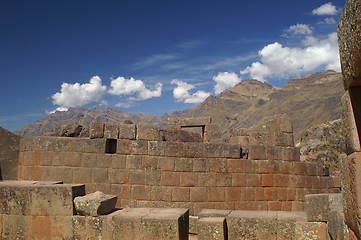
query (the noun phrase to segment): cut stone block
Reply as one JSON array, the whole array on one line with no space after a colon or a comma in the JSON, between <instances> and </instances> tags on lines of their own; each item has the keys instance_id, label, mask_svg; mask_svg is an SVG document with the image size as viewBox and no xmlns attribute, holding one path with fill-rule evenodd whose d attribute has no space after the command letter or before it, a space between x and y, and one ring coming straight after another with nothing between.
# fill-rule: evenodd
<instances>
[{"instance_id":1,"label":"cut stone block","mask_svg":"<svg viewBox=\"0 0 361 240\"><path fill-rule=\"evenodd\" d=\"M96 216L103 215L107 214L111 212L115 209L115 205L117 200L117 196L105 194L99 191L93 193L91 193L84 196L74 198L74 202L76 210L79 215L88 216Z\"/></svg>"},{"instance_id":2,"label":"cut stone block","mask_svg":"<svg viewBox=\"0 0 361 240\"><path fill-rule=\"evenodd\" d=\"M344 199L344 208L345 220L347 224L355 234L359 237L361 237L361 224L359 224L361 219L361 184L361 152L357 152L348 156L344 160L343 165L344 171L342 171L343 177L343 184L342 191Z\"/></svg>"},{"instance_id":3,"label":"cut stone block","mask_svg":"<svg viewBox=\"0 0 361 240\"><path fill-rule=\"evenodd\" d=\"M217 217L227 217L231 212L231 210L227 210L211 209L203 209L198 213L198 217L200 218Z\"/></svg>"},{"instance_id":4,"label":"cut stone block","mask_svg":"<svg viewBox=\"0 0 361 240\"><path fill-rule=\"evenodd\" d=\"M341 17L338 26L338 37L340 57L342 71L344 82L345 89L347 90L350 86L361 85L361 42L360 38L361 34L361 28L360 24L361 20L361 6L359 0L347 0Z\"/></svg>"},{"instance_id":5,"label":"cut stone block","mask_svg":"<svg viewBox=\"0 0 361 240\"><path fill-rule=\"evenodd\" d=\"M197 227L196 223L198 220L199 219L198 216L189 216L189 233L192 234L197 234Z\"/></svg>"},{"instance_id":6,"label":"cut stone block","mask_svg":"<svg viewBox=\"0 0 361 240\"><path fill-rule=\"evenodd\" d=\"M104 130L105 124L100 122L93 122L90 124L90 128L89 131L90 137L91 139L96 138L103 138L104 136Z\"/></svg>"},{"instance_id":7,"label":"cut stone block","mask_svg":"<svg viewBox=\"0 0 361 240\"><path fill-rule=\"evenodd\" d=\"M335 193L333 194L316 194L306 195L305 197L306 205L305 207L307 216L307 220L310 222L327 222L331 220L330 216L329 216L332 211L337 211L341 213L343 213L343 207L342 209L343 203L342 194Z\"/></svg>"},{"instance_id":8,"label":"cut stone block","mask_svg":"<svg viewBox=\"0 0 361 240\"><path fill-rule=\"evenodd\" d=\"M109 139L118 139L119 133L119 125L106 123L104 129L104 138Z\"/></svg>"},{"instance_id":9,"label":"cut stone block","mask_svg":"<svg viewBox=\"0 0 361 240\"><path fill-rule=\"evenodd\" d=\"M249 239L270 239L274 240L279 239L293 239L295 235L302 232L298 229L304 229L305 236L310 236L314 231L317 235L316 239L326 239L327 233L327 228L322 228L322 230L326 229L326 231L321 231L320 235L325 238L318 238L316 230L320 229L308 228L301 228L297 225L304 224L306 219L305 213L301 212L271 211L233 211L227 216L228 236L228 240ZM302 238L302 234L298 236L300 237L295 239L312 239L314 238Z\"/></svg>"},{"instance_id":10,"label":"cut stone block","mask_svg":"<svg viewBox=\"0 0 361 240\"><path fill-rule=\"evenodd\" d=\"M177 208L173 209L159 208L124 208L124 209L117 211L113 218L114 229L113 236L113 240L120 236L124 239L143 240L151 240L155 239L160 240L184 240L188 239L189 229L189 213L188 209L181 209Z\"/></svg>"},{"instance_id":11,"label":"cut stone block","mask_svg":"<svg viewBox=\"0 0 361 240\"><path fill-rule=\"evenodd\" d=\"M209 217L207 218L202 218L197 221L198 239L199 240L228 240L227 231L226 219L223 217Z\"/></svg>"},{"instance_id":12,"label":"cut stone block","mask_svg":"<svg viewBox=\"0 0 361 240\"><path fill-rule=\"evenodd\" d=\"M139 140L158 141L160 141L160 131L159 127L143 125L137 125L136 128L136 139Z\"/></svg>"},{"instance_id":13,"label":"cut stone block","mask_svg":"<svg viewBox=\"0 0 361 240\"><path fill-rule=\"evenodd\" d=\"M327 223L321 222L297 222L295 226L295 228L294 239L301 240L311 240L309 239L316 240L328 240L327 227Z\"/></svg>"},{"instance_id":14,"label":"cut stone block","mask_svg":"<svg viewBox=\"0 0 361 240\"><path fill-rule=\"evenodd\" d=\"M136 138L136 125L132 124L120 124L119 127L119 139L126 139L135 140Z\"/></svg>"},{"instance_id":15,"label":"cut stone block","mask_svg":"<svg viewBox=\"0 0 361 240\"><path fill-rule=\"evenodd\" d=\"M342 122L346 144L346 153L349 154L356 152L361 150L359 136L356 124L353 107L351 102L350 95L349 91L346 91L344 95L343 95L341 99L342 105Z\"/></svg>"},{"instance_id":16,"label":"cut stone block","mask_svg":"<svg viewBox=\"0 0 361 240\"><path fill-rule=\"evenodd\" d=\"M27 215L47 215L51 216L56 215L62 216L66 215L70 216L74 214L75 210L73 206L73 199L78 196L81 196L85 194L85 186L80 184L51 184L47 185L45 184L41 185L40 183L35 184L31 181L14 181L7 183L5 181L0 184L0 214Z\"/></svg>"},{"instance_id":17,"label":"cut stone block","mask_svg":"<svg viewBox=\"0 0 361 240\"><path fill-rule=\"evenodd\" d=\"M95 217L89 216L72 216L72 229L74 236L72 239L107 239L112 240L118 238L113 238L113 230L114 232L112 221L112 217L108 215L104 216Z\"/></svg>"}]
</instances>

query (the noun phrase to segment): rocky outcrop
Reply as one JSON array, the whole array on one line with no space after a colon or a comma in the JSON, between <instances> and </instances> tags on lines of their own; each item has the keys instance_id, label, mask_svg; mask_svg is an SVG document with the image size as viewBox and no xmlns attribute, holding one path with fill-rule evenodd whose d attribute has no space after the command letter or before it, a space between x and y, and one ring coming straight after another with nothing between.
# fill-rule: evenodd
<instances>
[{"instance_id":1,"label":"rocky outcrop","mask_svg":"<svg viewBox=\"0 0 361 240\"><path fill-rule=\"evenodd\" d=\"M318 125L307 130L305 134L302 137L299 144L301 157L301 161L316 162L321 162L325 167L329 168L330 173L334 175L338 175L341 169L341 154L344 154L346 150L345 147L345 140L343 134L342 128L342 124L341 120L334 120Z\"/></svg>"}]
</instances>

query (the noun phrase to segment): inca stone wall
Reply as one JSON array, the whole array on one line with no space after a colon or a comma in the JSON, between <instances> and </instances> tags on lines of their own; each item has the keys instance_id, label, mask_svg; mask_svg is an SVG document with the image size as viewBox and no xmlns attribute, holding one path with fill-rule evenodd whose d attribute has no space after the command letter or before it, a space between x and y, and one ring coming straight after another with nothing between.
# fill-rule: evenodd
<instances>
[{"instance_id":1,"label":"inca stone wall","mask_svg":"<svg viewBox=\"0 0 361 240\"><path fill-rule=\"evenodd\" d=\"M346 91L343 97L343 120L345 131L347 150L348 156L344 159L343 182L342 190L345 201L344 206L346 223L355 233L360 240L361 236L361 151L360 147L361 125L361 0L347 0L345 7L338 26L338 32L340 56L344 85Z\"/></svg>"},{"instance_id":2,"label":"inca stone wall","mask_svg":"<svg viewBox=\"0 0 361 240\"><path fill-rule=\"evenodd\" d=\"M301 162L299 156L299 149L294 147L292 131L292 126L288 119L275 119L261 132L242 129L234 129L228 139L229 143L217 143L216 138L220 135L207 119L186 119L174 124L173 128L202 127L203 142L177 142L163 141L160 129L148 126L124 125L113 125L101 123L92 124L90 132L91 139L51 137L38 137L23 139L21 143L19 161L19 178L25 180L60 181L67 183L84 183L87 194L98 190L118 197L117 207L164 207L189 208L191 215L195 215L204 208L238 210L299 211L304 210L305 194L315 193L340 192L339 179L331 178L320 164Z\"/></svg>"}]
</instances>

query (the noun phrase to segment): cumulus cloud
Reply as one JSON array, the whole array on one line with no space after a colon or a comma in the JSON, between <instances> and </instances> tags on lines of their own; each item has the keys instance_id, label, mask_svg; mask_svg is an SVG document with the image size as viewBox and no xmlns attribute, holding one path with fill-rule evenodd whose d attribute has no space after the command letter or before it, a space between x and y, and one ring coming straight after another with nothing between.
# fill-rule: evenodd
<instances>
[{"instance_id":1,"label":"cumulus cloud","mask_svg":"<svg viewBox=\"0 0 361 240\"><path fill-rule=\"evenodd\" d=\"M312 27L306 24L297 24L289 27L285 32L284 36L289 37L289 36L298 35L311 35L313 31Z\"/></svg>"},{"instance_id":2,"label":"cumulus cloud","mask_svg":"<svg viewBox=\"0 0 361 240\"><path fill-rule=\"evenodd\" d=\"M129 103L124 103L120 102L122 103L118 103L114 106L118 107L123 108L129 108L133 106Z\"/></svg>"},{"instance_id":3,"label":"cumulus cloud","mask_svg":"<svg viewBox=\"0 0 361 240\"><path fill-rule=\"evenodd\" d=\"M331 17L329 18L325 18L324 21L319 22L322 24L326 24L333 25L337 23L338 22L334 19L336 18Z\"/></svg>"},{"instance_id":4,"label":"cumulus cloud","mask_svg":"<svg viewBox=\"0 0 361 240\"><path fill-rule=\"evenodd\" d=\"M218 75L213 77L213 79L216 83L215 87L214 88L215 94L219 94L226 89L234 86L242 80L243 79L239 78L237 74L233 72L219 72Z\"/></svg>"},{"instance_id":5,"label":"cumulus cloud","mask_svg":"<svg viewBox=\"0 0 361 240\"><path fill-rule=\"evenodd\" d=\"M63 83L61 86L61 91L56 93L52 95L53 103L60 106L59 110L60 109L66 109L72 107L80 107L92 102L97 102L101 101L103 96L106 91L106 86L102 85L101 80L99 76L93 76L89 81L89 83L82 84L76 83L75 84Z\"/></svg>"},{"instance_id":6,"label":"cumulus cloud","mask_svg":"<svg viewBox=\"0 0 361 240\"><path fill-rule=\"evenodd\" d=\"M119 77L117 78L112 80L110 86L111 84L111 88L108 92L113 95L130 95L134 94L137 96L133 97L130 97L131 100L137 100L135 101L143 100L155 97L160 97L162 93L162 85L161 83L157 83L154 90L147 89L143 81L141 80L137 80L133 78L127 79L123 77Z\"/></svg>"},{"instance_id":7,"label":"cumulus cloud","mask_svg":"<svg viewBox=\"0 0 361 240\"><path fill-rule=\"evenodd\" d=\"M69 111L68 110L68 108L60 107L56 108L55 110L51 111L46 111L46 114L52 114L58 111L59 112Z\"/></svg>"},{"instance_id":8,"label":"cumulus cloud","mask_svg":"<svg viewBox=\"0 0 361 240\"><path fill-rule=\"evenodd\" d=\"M210 93L200 90L192 94L188 92L196 87L195 86L179 80L173 80L172 79L171 84L174 84L178 86L173 90L173 97L178 100L176 101L178 102L191 103L200 103L204 101L209 95L210 97Z\"/></svg>"},{"instance_id":9,"label":"cumulus cloud","mask_svg":"<svg viewBox=\"0 0 361 240\"><path fill-rule=\"evenodd\" d=\"M324 4L321 6L313 10L312 13L314 15L336 15L338 12L337 8L331 2L327 2L329 3Z\"/></svg>"},{"instance_id":10,"label":"cumulus cloud","mask_svg":"<svg viewBox=\"0 0 361 240\"><path fill-rule=\"evenodd\" d=\"M296 76L312 71L320 67L324 66L325 70L332 69L330 70L340 71L340 67L338 50L337 33L330 33L326 39L319 39L312 36L308 36L303 40L304 48L295 48L285 47L281 44L277 42L265 46L258 54L260 58L260 61L252 63L252 65L239 72L243 75L248 73L251 77L262 81L266 81L266 78L276 77L285 78Z\"/></svg>"}]
</instances>

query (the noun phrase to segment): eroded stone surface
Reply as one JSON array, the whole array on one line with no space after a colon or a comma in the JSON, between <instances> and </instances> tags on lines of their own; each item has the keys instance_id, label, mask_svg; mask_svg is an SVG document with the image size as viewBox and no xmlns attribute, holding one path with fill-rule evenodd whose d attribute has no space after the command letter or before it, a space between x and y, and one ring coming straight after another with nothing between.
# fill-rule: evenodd
<instances>
[{"instance_id":1,"label":"eroded stone surface","mask_svg":"<svg viewBox=\"0 0 361 240\"><path fill-rule=\"evenodd\" d=\"M114 210L117 199L117 196L109 195L103 193L99 191L96 191L96 192L79 197L76 197L74 200L75 207L77 212L79 215L88 216L97 216L107 214Z\"/></svg>"}]
</instances>

